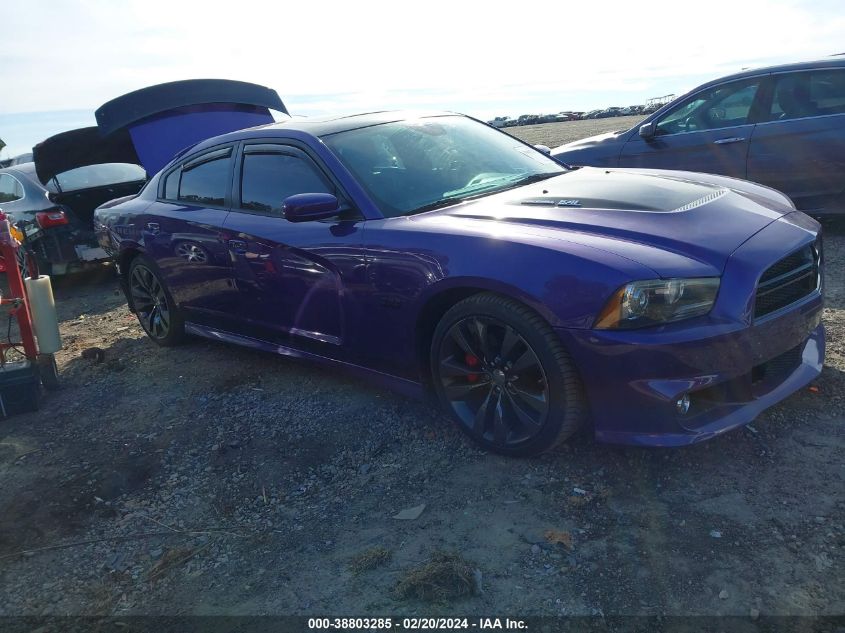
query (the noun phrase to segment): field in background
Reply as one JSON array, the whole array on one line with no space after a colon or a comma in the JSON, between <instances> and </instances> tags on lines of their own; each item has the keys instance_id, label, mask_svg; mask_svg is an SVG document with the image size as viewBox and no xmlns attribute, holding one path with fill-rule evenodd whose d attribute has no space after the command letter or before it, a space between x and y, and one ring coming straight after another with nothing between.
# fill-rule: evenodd
<instances>
[{"instance_id":1,"label":"field in background","mask_svg":"<svg viewBox=\"0 0 845 633\"><path fill-rule=\"evenodd\" d=\"M643 120L643 116L628 116L600 119L592 119L503 128L504 131L526 142L533 144L543 144L553 148L563 144L595 135L613 131L629 130Z\"/></svg>"}]
</instances>

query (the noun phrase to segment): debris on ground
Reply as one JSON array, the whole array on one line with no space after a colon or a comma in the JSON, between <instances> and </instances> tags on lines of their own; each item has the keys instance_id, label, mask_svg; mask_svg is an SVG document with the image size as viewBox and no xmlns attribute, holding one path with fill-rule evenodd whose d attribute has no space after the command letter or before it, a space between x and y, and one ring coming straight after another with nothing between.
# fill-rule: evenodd
<instances>
[{"instance_id":1,"label":"debris on ground","mask_svg":"<svg viewBox=\"0 0 845 633\"><path fill-rule=\"evenodd\" d=\"M570 532L557 530L547 530L544 534L544 536L549 543L554 544L563 544L568 550L572 550L574 546L574 541Z\"/></svg>"},{"instance_id":2,"label":"debris on ground","mask_svg":"<svg viewBox=\"0 0 845 633\"><path fill-rule=\"evenodd\" d=\"M397 597L404 599L418 599L430 602L438 602L457 599L475 594L479 583L476 579L477 569L457 552L438 551L432 554L428 562L421 566L410 570L399 580L394 590Z\"/></svg>"},{"instance_id":3,"label":"debris on ground","mask_svg":"<svg viewBox=\"0 0 845 633\"><path fill-rule=\"evenodd\" d=\"M393 516L394 519L403 520L416 520L421 515L427 505L424 503L417 506L412 507L401 510L400 512Z\"/></svg>"},{"instance_id":4,"label":"debris on ground","mask_svg":"<svg viewBox=\"0 0 845 633\"><path fill-rule=\"evenodd\" d=\"M382 546L376 546L359 553L352 557L348 566L350 571L356 575L379 567L390 561L392 557L392 552L388 549Z\"/></svg>"},{"instance_id":5,"label":"debris on ground","mask_svg":"<svg viewBox=\"0 0 845 633\"><path fill-rule=\"evenodd\" d=\"M161 576L171 569L175 568L183 564L195 556L199 551L193 548L174 548L166 551L149 571L147 575L148 579L152 581Z\"/></svg>"},{"instance_id":6,"label":"debris on ground","mask_svg":"<svg viewBox=\"0 0 845 633\"><path fill-rule=\"evenodd\" d=\"M101 348L97 347L85 348L81 353L81 357L86 360L92 360L97 363L99 363L103 361L105 357L105 351Z\"/></svg>"}]
</instances>

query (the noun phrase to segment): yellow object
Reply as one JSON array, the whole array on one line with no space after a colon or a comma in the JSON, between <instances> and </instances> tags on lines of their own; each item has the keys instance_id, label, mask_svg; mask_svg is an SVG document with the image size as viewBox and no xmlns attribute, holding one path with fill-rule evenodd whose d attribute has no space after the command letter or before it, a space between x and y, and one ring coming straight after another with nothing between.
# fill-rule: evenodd
<instances>
[{"instance_id":1,"label":"yellow object","mask_svg":"<svg viewBox=\"0 0 845 633\"><path fill-rule=\"evenodd\" d=\"M39 352L43 354L54 353L60 350L62 346L54 300L49 276L42 275L36 279L28 277L24 280L27 293L29 306L32 318L34 332L38 343Z\"/></svg>"},{"instance_id":2,"label":"yellow object","mask_svg":"<svg viewBox=\"0 0 845 633\"><path fill-rule=\"evenodd\" d=\"M10 228L10 233L18 242L22 242L24 238L23 232L16 226L12 225Z\"/></svg>"}]
</instances>

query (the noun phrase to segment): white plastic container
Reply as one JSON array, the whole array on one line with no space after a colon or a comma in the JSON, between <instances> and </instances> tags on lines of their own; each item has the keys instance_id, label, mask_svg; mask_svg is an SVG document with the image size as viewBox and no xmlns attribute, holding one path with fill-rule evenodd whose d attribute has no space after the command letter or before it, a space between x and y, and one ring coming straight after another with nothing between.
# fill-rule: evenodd
<instances>
[{"instance_id":1,"label":"white plastic container","mask_svg":"<svg viewBox=\"0 0 845 633\"><path fill-rule=\"evenodd\" d=\"M49 276L42 275L35 279L27 277L24 281L27 293L29 306L32 319L34 332L38 342L39 354L52 354L63 348L59 329L56 309Z\"/></svg>"}]
</instances>

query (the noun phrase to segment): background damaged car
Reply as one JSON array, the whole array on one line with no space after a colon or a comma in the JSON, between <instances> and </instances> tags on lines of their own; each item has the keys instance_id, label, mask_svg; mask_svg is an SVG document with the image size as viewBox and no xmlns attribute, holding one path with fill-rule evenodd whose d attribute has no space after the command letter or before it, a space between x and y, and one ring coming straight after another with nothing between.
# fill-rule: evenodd
<instances>
[{"instance_id":1,"label":"background damaged car","mask_svg":"<svg viewBox=\"0 0 845 633\"><path fill-rule=\"evenodd\" d=\"M124 95L106 103L95 112L97 126L68 131L49 138L33 148L33 162L20 164L0 171L0 205L11 217L16 236L35 257L42 273L56 275L72 272L92 263L108 261L108 254L98 245L93 225L93 210L109 201L133 196L141 190L149 174L154 174L179 151L213 135L274 122L270 109L287 112L276 91L255 84L223 80L189 80L157 85Z\"/></svg>"}]
</instances>

